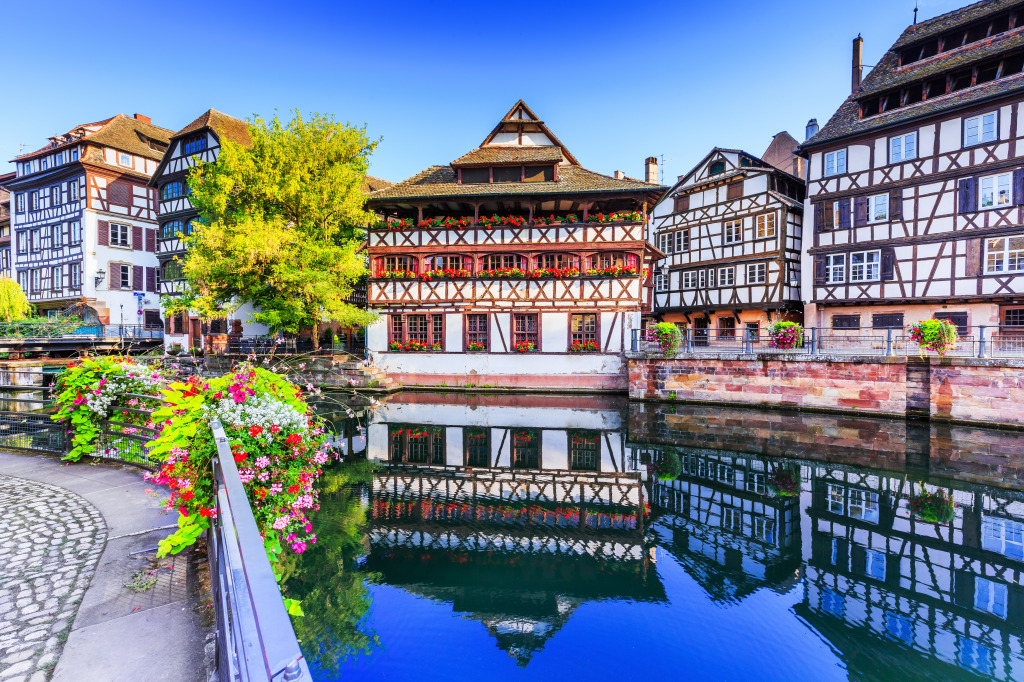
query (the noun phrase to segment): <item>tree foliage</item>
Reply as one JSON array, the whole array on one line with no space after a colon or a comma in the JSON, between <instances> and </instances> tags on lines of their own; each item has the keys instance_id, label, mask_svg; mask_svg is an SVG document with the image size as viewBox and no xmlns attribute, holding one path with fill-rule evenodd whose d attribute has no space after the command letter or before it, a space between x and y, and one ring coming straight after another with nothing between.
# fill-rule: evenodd
<instances>
[{"instance_id":1,"label":"tree foliage","mask_svg":"<svg viewBox=\"0 0 1024 682\"><path fill-rule=\"evenodd\" d=\"M335 122L332 117L315 114L305 121L299 113L285 125L276 117L269 121L257 118L248 126L252 144L245 146L223 137L217 162L194 167L188 178L192 201L200 213L201 223L185 240L189 247L183 263L187 291L171 310L193 309L208 320L248 302L258 308L252 319L277 331L297 332L312 326L314 343L323 324L332 321L348 326L365 326L374 320L373 314L346 302L358 280L367 273L365 261L358 251L365 235L363 227L374 217L363 209L365 198L361 191L370 155L378 142L369 140L364 128Z\"/></svg>"},{"instance_id":2,"label":"tree foliage","mask_svg":"<svg viewBox=\"0 0 1024 682\"><path fill-rule=\"evenodd\" d=\"M20 285L11 278L0 277L0 319L6 322L10 322L27 318L32 311L32 307Z\"/></svg>"}]
</instances>

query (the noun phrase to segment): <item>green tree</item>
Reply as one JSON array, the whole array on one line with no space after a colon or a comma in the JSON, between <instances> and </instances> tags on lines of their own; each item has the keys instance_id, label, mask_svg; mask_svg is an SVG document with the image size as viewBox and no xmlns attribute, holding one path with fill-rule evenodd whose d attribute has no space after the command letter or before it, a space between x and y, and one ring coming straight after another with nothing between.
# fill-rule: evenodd
<instances>
[{"instance_id":1,"label":"green tree","mask_svg":"<svg viewBox=\"0 0 1024 682\"><path fill-rule=\"evenodd\" d=\"M189 248L182 262L187 288L171 311L193 309L207 320L248 302L258 307L253 319L276 331L296 332L311 327L313 343L318 345L321 326L332 321L347 326L364 326L374 321L376 315L346 302L358 280L367 273L365 261L358 251L365 237L364 227L374 216L363 209L365 198L361 190L371 153L378 143L368 139L365 129L337 122L331 117L315 114L306 121L297 111L290 123L257 118L248 126L252 144L245 146L224 137L217 162L198 166L188 175L192 201L200 213L201 225L185 240Z\"/></svg>"},{"instance_id":2,"label":"green tree","mask_svg":"<svg viewBox=\"0 0 1024 682\"><path fill-rule=\"evenodd\" d=\"M0 277L0 317L6 322L25 319L32 313L32 307L19 284L11 278Z\"/></svg>"}]
</instances>

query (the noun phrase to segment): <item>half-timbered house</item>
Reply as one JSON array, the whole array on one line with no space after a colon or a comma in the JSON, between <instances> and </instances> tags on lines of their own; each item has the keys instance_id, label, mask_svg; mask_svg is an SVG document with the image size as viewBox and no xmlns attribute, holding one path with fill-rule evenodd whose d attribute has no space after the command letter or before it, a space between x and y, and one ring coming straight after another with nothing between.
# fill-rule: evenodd
<instances>
[{"instance_id":1,"label":"half-timbered house","mask_svg":"<svg viewBox=\"0 0 1024 682\"><path fill-rule=\"evenodd\" d=\"M964 330L969 325L1024 325L1024 146L1019 142L1024 133L1019 111L1024 94L1024 2L994 0L977 3L908 27L861 82L862 40L855 39L851 94L827 123L800 147L808 162L807 219L804 228L803 288L808 326L894 328L934 316L948 318Z\"/></svg>"},{"instance_id":2,"label":"half-timbered house","mask_svg":"<svg viewBox=\"0 0 1024 682\"><path fill-rule=\"evenodd\" d=\"M650 260L658 253L645 239L647 212L665 188L657 185L649 162L648 182L587 171L524 102L517 102L478 147L445 166L433 166L393 186L369 194L367 208L387 218L368 230L371 276L368 299L385 319L368 330L368 347L379 366L401 383L580 388L624 388L623 352L632 330L639 327Z\"/></svg>"},{"instance_id":3,"label":"half-timbered house","mask_svg":"<svg viewBox=\"0 0 1024 682\"><path fill-rule=\"evenodd\" d=\"M0 277L11 277L11 194L4 186L5 183L16 177L15 172L0 174Z\"/></svg>"},{"instance_id":4,"label":"half-timbered house","mask_svg":"<svg viewBox=\"0 0 1024 682\"><path fill-rule=\"evenodd\" d=\"M804 183L798 175L800 164L793 152L798 143L787 133L778 134L768 149L776 166L742 150L715 148L677 182L654 209L647 237L666 255L655 265L655 315L661 319L690 327L696 344L739 339L737 328L754 337L766 323L781 319L800 319L801 303L799 279Z\"/></svg>"},{"instance_id":5,"label":"half-timbered house","mask_svg":"<svg viewBox=\"0 0 1024 682\"><path fill-rule=\"evenodd\" d=\"M170 131L152 124L149 118L136 113L133 118L120 114L106 120L80 125L61 135L53 136L45 147L16 158L16 177L5 185L12 192L13 272L30 300L41 311L58 311L79 303L87 305L86 318L103 323L143 324L156 330L162 327L156 289L156 194L147 184L166 148Z\"/></svg>"},{"instance_id":6,"label":"half-timbered house","mask_svg":"<svg viewBox=\"0 0 1024 682\"><path fill-rule=\"evenodd\" d=\"M167 150L149 184L158 192L159 226L157 237L157 256L159 263L159 286L164 308L170 299L182 292L184 284L182 261L186 248L183 238L191 233L200 217L189 196L188 173L195 165L215 162L218 156L222 139L229 139L239 144L248 145L250 140L247 122L211 109L171 136ZM204 348L206 335L246 334L258 335L267 334L267 327L249 320L253 310L251 304L244 304L225 318L203 322L192 312L165 316L165 347L179 346L183 348Z\"/></svg>"}]
</instances>

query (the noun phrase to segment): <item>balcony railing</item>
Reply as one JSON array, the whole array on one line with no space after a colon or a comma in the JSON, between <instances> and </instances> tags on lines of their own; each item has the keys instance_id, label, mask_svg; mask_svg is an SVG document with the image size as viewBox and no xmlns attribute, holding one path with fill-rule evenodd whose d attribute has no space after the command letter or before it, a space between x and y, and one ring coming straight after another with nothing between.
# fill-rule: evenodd
<instances>
[{"instance_id":1,"label":"balcony railing","mask_svg":"<svg viewBox=\"0 0 1024 682\"><path fill-rule=\"evenodd\" d=\"M753 354L847 356L859 355L876 356L914 356L923 352L918 345L910 339L903 328L808 328L795 348L787 349L775 347L766 331L741 328L681 328L682 338L677 352L683 354ZM946 357L994 358L1024 358L1024 327L982 326L964 328L955 347L946 353ZM631 354L638 356L662 356L661 346L644 330L634 329L632 333Z\"/></svg>"},{"instance_id":2,"label":"balcony railing","mask_svg":"<svg viewBox=\"0 0 1024 682\"><path fill-rule=\"evenodd\" d=\"M0 340L21 340L25 341L94 339L99 340L125 339L138 340L158 340L163 338L163 330L160 326L134 324L114 325L91 324L65 320L56 322L20 322L0 323Z\"/></svg>"}]
</instances>

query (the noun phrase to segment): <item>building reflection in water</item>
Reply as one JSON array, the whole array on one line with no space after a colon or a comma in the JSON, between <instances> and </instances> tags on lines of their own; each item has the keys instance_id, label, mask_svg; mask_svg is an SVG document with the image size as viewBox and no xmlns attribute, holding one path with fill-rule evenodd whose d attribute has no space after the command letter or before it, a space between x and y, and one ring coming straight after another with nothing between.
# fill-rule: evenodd
<instances>
[{"instance_id":1,"label":"building reflection in water","mask_svg":"<svg viewBox=\"0 0 1024 682\"><path fill-rule=\"evenodd\" d=\"M591 600L669 601L652 560L667 552L721 608L738 608L758 590L803 594L794 609L802 622L830 644L854 678L957 677L977 673L995 679L1024 679L1024 593L1019 585L1024 559L1024 496L1020 491L1023 454L1012 436L979 438L977 430L845 417L780 414L724 408L657 408L605 399L477 397L460 404L445 395L407 394L394 397L369 416L366 455L384 466L364 499L371 513L367 569L380 573L384 582L453 606L456 611L483 624L501 648L523 665L559 631L581 604ZM949 489L957 506L949 524L927 523L910 513L910 500L920 489L933 490ZM667 481L655 478L667 458L677 462ZM959 482L948 477L953 470L966 472Z\"/></svg>"}]
</instances>

